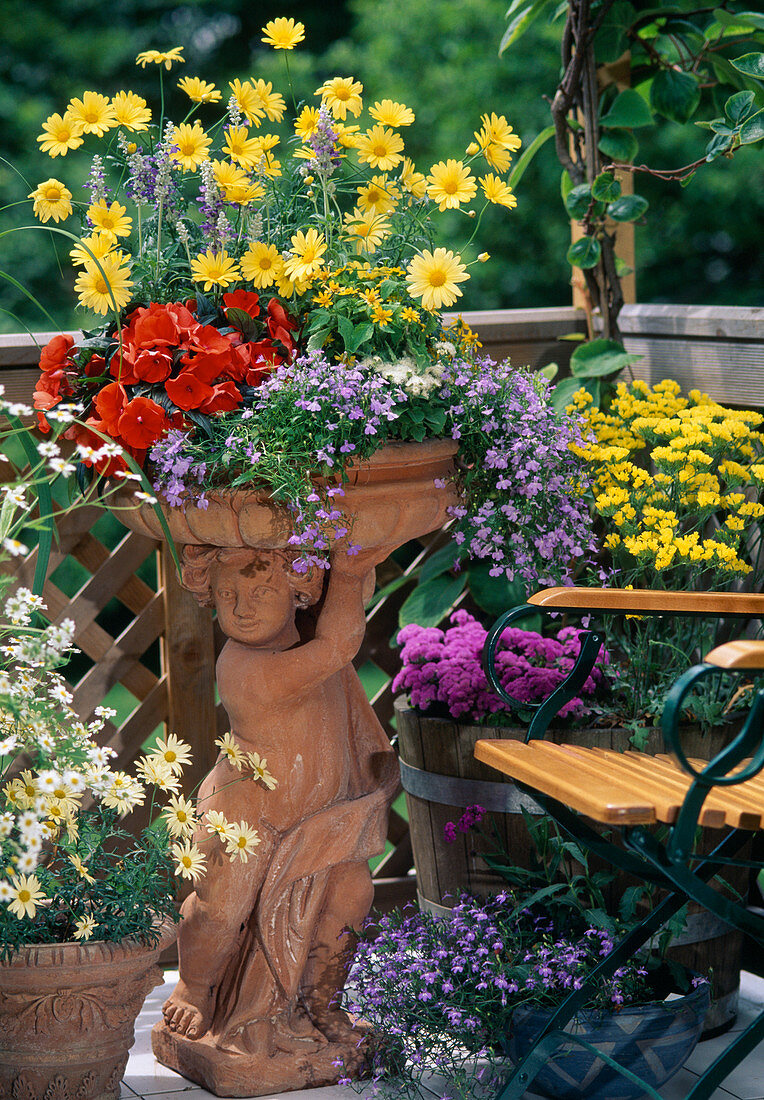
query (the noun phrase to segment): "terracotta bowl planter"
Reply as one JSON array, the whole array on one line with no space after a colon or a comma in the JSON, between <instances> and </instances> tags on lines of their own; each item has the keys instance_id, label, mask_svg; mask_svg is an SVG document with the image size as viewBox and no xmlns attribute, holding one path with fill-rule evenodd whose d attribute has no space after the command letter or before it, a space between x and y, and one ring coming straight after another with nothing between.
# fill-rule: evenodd
<instances>
[{"instance_id":1,"label":"terracotta bowl planter","mask_svg":"<svg viewBox=\"0 0 764 1100\"><path fill-rule=\"evenodd\" d=\"M452 481L457 444L449 439L436 439L417 443L389 443L363 462L353 462L348 466L349 479L344 486L344 496L335 498L334 503L353 520L350 540L367 548L395 542L399 545L438 528L447 520L446 507L458 501ZM286 548L292 531L289 513L264 491L248 489L207 492L207 510L197 508L192 495L179 507L161 505L174 541L179 545L243 546L266 550ZM164 533L153 506L145 504L125 510L133 502L132 493L126 489L112 497L119 519L132 530L156 539L164 539ZM433 483L436 478L446 480L446 487L437 490Z\"/></svg>"},{"instance_id":2,"label":"terracotta bowl planter","mask_svg":"<svg viewBox=\"0 0 764 1100\"><path fill-rule=\"evenodd\" d=\"M22 948L6 963L0 963L0 1097L16 1100L116 1100L134 1036L134 1023L150 990L164 982L158 956L176 937L175 925L167 925L156 945L150 948L132 938L116 943L96 942L35 945Z\"/></svg>"}]
</instances>

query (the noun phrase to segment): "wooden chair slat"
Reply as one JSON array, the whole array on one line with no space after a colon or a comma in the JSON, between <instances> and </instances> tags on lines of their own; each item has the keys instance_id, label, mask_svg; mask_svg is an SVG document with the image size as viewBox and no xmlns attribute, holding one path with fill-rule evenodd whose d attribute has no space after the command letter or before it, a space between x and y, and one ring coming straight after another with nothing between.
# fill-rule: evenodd
<instances>
[{"instance_id":1,"label":"wooden chair slat","mask_svg":"<svg viewBox=\"0 0 764 1100\"><path fill-rule=\"evenodd\" d=\"M539 741L528 744L501 740L479 740L475 747L475 756L479 760L598 821L607 824L653 824L656 820L654 807L617 782L603 769L589 768L585 785L580 784L582 766L576 759L576 768L571 767L572 754L565 752L563 747L545 744ZM558 751L550 754L541 747Z\"/></svg>"},{"instance_id":2,"label":"wooden chair slat","mask_svg":"<svg viewBox=\"0 0 764 1100\"><path fill-rule=\"evenodd\" d=\"M705 800L699 818L699 824L710 828L733 827L747 829L759 829L764 805L752 803L751 799L737 796L736 789L717 789L711 791ZM632 768L640 783L653 777L678 794L680 806L691 784L691 778L670 758L658 758L631 751L623 754L624 766Z\"/></svg>"},{"instance_id":3,"label":"wooden chair slat","mask_svg":"<svg viewBox=\"0 0 764 1100\"><path fill-rule=\"evenodd\" d=\"M745 799L747 804L756 806L764 812L764 775L760 774L753 778L745 781L736 786L724 789ZM698 770L702 769L708 762L699 758L688 758L691 765ZM751 761L744 761L739 768L734 769L730 774L735 774ZM671 761L671 757L666 756L660 758Z\"/></svg>"},{"instance_id":4,"label":"wooden chair slat","mask_svg":"<svg viewBox=\"0 0 764 1100\"><path fill-rule=\"evenodd\" d=\"M728 642L713 649L704 658L704 662L728 669L754 669L764 670L764 641L758 640L737 640Z\"/></svg>"},{"instance_id":5,"label":"wooden chair slat","mask_svg":"<svg viewBox=\"0 0 764 1100\"><path fill-rule=\"evenodd\" d=\"M637 765L630 762L623 754L606 749L589 749L577 750L577 746L572 746L574 751L581 752L601 762L604 770L627 784L631 790L652 801L657 820L666 823L672 823L676 820L689 784L682 781L680 777L674 773L677 782L672 782L672 777L646 772ZM712 819L709 823L720 827L724 825L725 819L724 810L715 809L708 814Z\"/></svg>"},{"instance_id":6,"label":"wooden chair slat","mask_svg":"<svg viewBox=\"0 0 764 1100\"><path fill-rule=\"evenodd\" d=\"M565 610L580 610L626 612L647 612L672 614L705 614L725 617L741 615L746 616L764 616L764 593L674 592L645 589L607 589L564 587L543 589L529 598L528 602L536 606Z\"/></svg>"}]
</instances>

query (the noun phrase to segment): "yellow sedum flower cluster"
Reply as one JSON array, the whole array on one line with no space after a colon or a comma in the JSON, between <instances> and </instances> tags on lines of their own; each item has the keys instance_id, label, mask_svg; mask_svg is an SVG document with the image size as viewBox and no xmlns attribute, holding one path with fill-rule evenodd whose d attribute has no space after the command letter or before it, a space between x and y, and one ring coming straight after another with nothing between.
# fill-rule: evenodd
<instances>
[{"instance_id":1,"label":"yellow sedum flower cluster","mask_svg":"<svg viewBox=\"0 0 764 1100\"><path fill-rule=\"evenodd\" d=\"M644 586L673 587L705 578L701 587L719 587L752 570L747 547L764 514L760 498L764 480L762 415L752 411L729 409L694 389L684 398L676 381L666 379L651 388L642 381L620 384L607 412L594 407L585 389L575 394L572 407L585 414L587 443L573 449L587 461L591 475L594 511L605 523L605 547L631 580Z\"/></svg>"}]
</instances>

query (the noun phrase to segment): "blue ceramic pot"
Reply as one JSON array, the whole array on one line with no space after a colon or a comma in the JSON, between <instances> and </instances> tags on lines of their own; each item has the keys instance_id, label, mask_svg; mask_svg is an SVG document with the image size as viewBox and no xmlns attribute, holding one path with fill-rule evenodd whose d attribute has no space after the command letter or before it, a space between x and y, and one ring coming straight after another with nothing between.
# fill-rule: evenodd
<instances>
[{"instance_id":1,"label":"blue ceramic pot","mask_svg":"<svg viewBox=\"0 0 764 1100\"><path fill-rule=\"evenodd\" d=\"M697 1044L710 1000L710 986L705 984L683 996L664 1002L624 1007L619 1011L587 1010L579 1013L565 1030L595 1045L620 1065L636 1074L652 1087L659 1088L681 1068ZM529 1086L531 1091L554 1100L634 1100L645 1095L644 1090L621 1075L588 1050L573 1042L559 1047ZM549 1019L554 1010L519 1007L512 1015L508 1052L511 1060L515 1065L529 1052L536 1037Z\"/></svg>"}]
</instances>

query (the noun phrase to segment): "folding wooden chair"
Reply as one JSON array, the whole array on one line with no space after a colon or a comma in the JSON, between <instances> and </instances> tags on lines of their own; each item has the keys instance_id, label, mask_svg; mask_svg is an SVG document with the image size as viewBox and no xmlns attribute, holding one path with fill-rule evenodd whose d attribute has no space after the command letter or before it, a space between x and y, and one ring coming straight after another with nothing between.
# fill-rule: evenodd
<instances>
[{"instance_id":1,"label":"folding wooden chair","mask_svg":"<svg viewBox=\"0 0 764 1100\"><path fill-rule=\"evenodd\" d=\"M680 742L679 721L684 702L695 685L721 673L764 673L764 641L738 641L720 645L678 679L667 696L662 718L664 741L669 754L656 756L545 742L543 738L552 718L578 692L590 674L603 641L601 630L589 629L583 633L580 654L574 668L548 699L537 705L525 741L478 740L474 756L509 776L528 793L578 842L623 871L668 890L664 899L600 962L581 989L572 992L553 1015L532 1048L505 1081L495 1100L519 1100L555 1050L573 1037L562 1030L586 1002L598 980L610 977L691 899L729 924L764 944L764 918L714 889L708 882L724 865L758 866L735 856L764 820L764 690L756 693L742 730L726 748L709 761L687 758ZM494 690L511 706L529 708L509 696L498 681L494 662L502 630L524 616L540 612L574 612L578 615L627 614L764 618L764 595L557 588L544 590L502 616L489 633L484 653L484 667ZM731 1042L695 1083L685 1100L707 1099L764 1036L764 1011ZM693 857L697 825L731 829L707 856ZM585 818L618 829L623 848L600 835ZM635 1076L602 1053L610 1067L634 1081ZM664 841L649 827L658 823L666 825ZM660 1100L658 1093L643 1081L645 1093Z\"/></svg>"}]
</instances>

